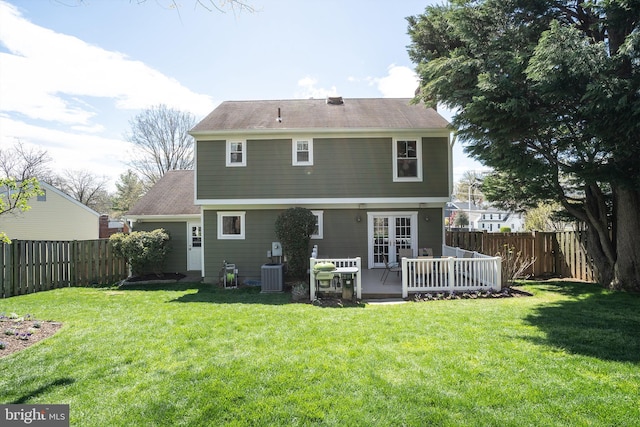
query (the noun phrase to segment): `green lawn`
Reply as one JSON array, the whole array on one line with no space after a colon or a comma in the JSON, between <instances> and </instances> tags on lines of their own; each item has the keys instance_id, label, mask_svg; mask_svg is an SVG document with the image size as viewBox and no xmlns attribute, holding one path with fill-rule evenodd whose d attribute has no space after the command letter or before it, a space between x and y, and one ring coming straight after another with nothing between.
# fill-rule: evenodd
<instances>
[{"instance_id":1,"label":"green lawn","mask_svg":"<svg viewBox=\"0 0 640 427\"><path fill-rule=\"evenodd\" d=\"M191 426L248 425L423 426L427 425L514 426L640 426L640 296L608 292L591 285L568 283L526 284L533 297L519 298L445 301L338 308L323 308L305 304L290 304L288 294L260 294L253 290L214 290L206 285L173 285L151 290L119 290L107 288L69 288L0 300L0 313L14 312L64 322L64 326L55 336L0 360L0 403L69 403L72 426Z\"/></svg>"}]
</instances>

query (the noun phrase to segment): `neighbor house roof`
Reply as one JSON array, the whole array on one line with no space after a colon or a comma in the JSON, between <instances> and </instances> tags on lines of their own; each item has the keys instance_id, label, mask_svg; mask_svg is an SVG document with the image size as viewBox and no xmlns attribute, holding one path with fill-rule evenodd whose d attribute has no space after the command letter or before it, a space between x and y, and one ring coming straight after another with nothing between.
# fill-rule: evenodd
<instances>
[{"instance_id":1,"label":"neighbor house roof","mask_svg":"<svg viewBox=\"0 0 640 427\"><path fill-rule=\"evenodd\" d=\"M195 136L211 133L244 130L270 130L329 129L373 130L378 129L446 129L449 123L432 108L428 108L423 104L412 104L410 98L329 98L321 99L272 100L246 101L226 101L221 104L192 129L191 133Z\"/></svg>"},{"instance_id":2,"label":"neighbor house roof","mask_svg":"<svg viewBox=\"0 0 640 427\"><path fill-rule=\"evenodd\" d=\"M126 214L127 217L150 216L200 215L200 208L194 204L194 170L173 170L167 172Z\"/></svg>"}]
</instances>

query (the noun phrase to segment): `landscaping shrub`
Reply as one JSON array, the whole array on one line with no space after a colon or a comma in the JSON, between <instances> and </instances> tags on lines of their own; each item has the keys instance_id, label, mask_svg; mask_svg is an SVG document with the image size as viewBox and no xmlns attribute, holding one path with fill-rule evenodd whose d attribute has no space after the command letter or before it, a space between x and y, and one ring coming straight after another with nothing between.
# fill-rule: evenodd
<instances>
[{"instance_id":1,"label":"landscaping shrub","mask_svg":"<svg viewBox=\"0 0 640 427\"><path fill-rule=\"evenodd\" d=\"M310 237L313 233L316 225L316 218L310 210L303 208L298 207L288 209L280 214L276 220L275 227L275 231L278 238L282 244L284 253L287 259L288 266L287 273L293 278L300 279L305 278L308 267L308 262L310 251L309 245Z\"/></svg>"},{"instance_id":2,"label":"landscaping shrub","mask_svg":"<svg viewBox=\"0 0 640 427\"><path fill-rule=\"evenodd\" d=\"M500 227L499 232L504 233L509 233L511 232L511 228L507 226L502 226L504 227Z\"/></svg>"},{"instance_id":3,"label":"landscaping shrub","mask_svg":"<svg viewBox=\"0 0 640 427\"><path fill-rule=\"evenodd\" d=\"M521 251L516 251L515 247L510 247L505 244L503 252L499 252L494 255L502 258L501 266L502 286L505 287L510 287L517 278L527 278L525 271L536 262L536 258L534 257L527 258Z\"/></svg>"},{"instance_id":4,"label":"landscaping shrub","mask_svg":"<svg viewBox=\"0 0 640 427\"><path fill-rule=\"evenodd\" d=\"M149 232L143 231L136 231L129 234L117 233L110 237L110 241L113 245L115 255L125 258L130 265L133 275L137 276L141 276L152 273L158 275L162 273L165 261L169 251L168 242L170 238L169 234L163 229L157 229Z\"/></svg>"}]
</instances>

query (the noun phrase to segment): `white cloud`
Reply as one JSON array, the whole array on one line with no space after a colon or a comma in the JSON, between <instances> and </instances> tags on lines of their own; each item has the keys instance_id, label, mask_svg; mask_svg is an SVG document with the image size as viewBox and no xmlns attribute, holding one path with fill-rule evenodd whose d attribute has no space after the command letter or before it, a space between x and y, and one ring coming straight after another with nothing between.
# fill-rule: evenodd
<instances>
[{"instance_id":1,"label":"white cloud","mask_svg":"<svg viewBox=\"0 0 640 427\"><path fill-rule=\"evenodd\" d=\"M407 67L393 64L388 67L388 72L387 76L380 78L371 78L370 80L371 84L376 86L384 98L411 98L415 95L415 91L419 85L419 81L418 77L414 71Z\"/></svg>"},{"instance_id":2,"label":"white cloud","mask_svg":"<svg viewBox=\"0 0 640 427\"><path fill-rule=\"evenodd\" d=\"M74 99L80 97L93 97L113 99L118 109L143 109L162 102L176 108L190 111L199 116L209 113L214 105L211 97L193 92L177 81L142 63L128 58L122 53L109 51L87 43L75 37L59 33L36 25L23 18L17 8L4 2L0 2L0 41L10 53L0 53L0 62L2 77L0 81L1 105L2 111L19 113L31 118L73 124L88 125L96 116L96 112Z\"/></svg>"},{"instance_id":3,"label":"white cloud","mask_svg":"<svg viewBox=\"0 0 640 427\"><path fill-rule=\"evenodd\" d=\"M107 132L111 135L121 133L118 110L131 110L132 115L143 109L162 103L174 108L191 112L198 117L208 114L215 106L211 97L193 92L179 83L176 79L169 77L141 62L128 58L125 54L106 50L73 37L34 24L25 19L16 7L0 0L0 43L4 48L0 55L0 148L10 147L17 139L27 146L34 146L46 150L53 160L51 165L57 173L67 169L87 169L98 175L107 175L113 184L120 174L126 170L127 155L134 147L124 140L104 136Z\"/></svg>"},{"instance_id":4,"label":"white cloud","mask_svg":"<svg viewBox=\"0 0 640 427\"><path fill-rule=\"evenodd\" d=\"M66 130L49 129L10 118L3 114L0 118L0 128L2 132L0 136L0 149L9 148L19 140L27 147L44 148L53 160L51 167L56 171L86 169L99 176L105 175L109 177L112 185L118 176L124 172L127 155L133 148L132 144L122 140Z\"/></svg>"},{"instance_id":5,"label":"white cloud","mask_svg":"<svg viewBox=\"0 0 640 427\"><path fill-rule=\"evenodd\" d=\"M320 88L316 87L318 80L312 77L308 76L303 78L298 81L298 87L301 88L300 91L296 92L295 97L303 99L311 98L315 98L320 99L325 98L329 96L338 96L338 94L336 86L332 86L330 89Z\"/></svg>"}]
</instances>

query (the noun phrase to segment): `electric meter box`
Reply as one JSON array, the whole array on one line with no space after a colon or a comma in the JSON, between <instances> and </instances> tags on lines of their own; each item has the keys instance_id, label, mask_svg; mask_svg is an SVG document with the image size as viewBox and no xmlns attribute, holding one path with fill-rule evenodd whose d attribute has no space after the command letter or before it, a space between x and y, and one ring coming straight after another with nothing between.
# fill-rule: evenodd
<instances>
[{"instance_id":1,"label":"electric meter box","mask_svg":"<svg viewBox=\"0 0 640 427\"><path fill-rule=\"evenodd\" d=\"M271 255L272 257L281 256L282 256L282 247L280 242L272 242Z\"/></svg>"}]
</instances>

